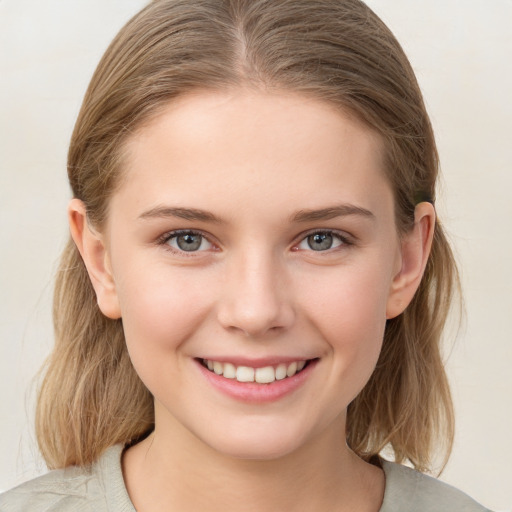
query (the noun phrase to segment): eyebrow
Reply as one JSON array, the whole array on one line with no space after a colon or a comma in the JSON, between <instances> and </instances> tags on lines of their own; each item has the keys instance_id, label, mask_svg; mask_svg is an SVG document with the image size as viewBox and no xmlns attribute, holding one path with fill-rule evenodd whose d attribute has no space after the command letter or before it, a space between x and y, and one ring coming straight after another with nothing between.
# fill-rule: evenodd
<instances>
[{"instance_id":1,"label":"eyebrow","mask_svg":"<svg viewBox=\"0 0 512 512\"><path fill-rule=\"evenodd\" d=\"M187 220L208 222L217 223L222 223L223 221L210 212L204 210L193 208L172 207L164 206L158 206L143 213L138 217L141 219L164 218L174 217Z\"/></svg>"},{"instance_id":2,"label":"eyebrow","mask_svg":"<svg viewBox=\"0 0 512 512\"><path fill-rule=\"evenodd\" d=\"M305 222L321 220L327 220L339 217L352 216L360 216L374 220L375 216L371 211L361 207L349 204L345 204L341 205L335 206L314 210L315 209L307 209L301 210L294 214L291 219L292 222Z\"/></svg>"},{"instance_id":3,"label":"eyebrow","mask_svg":"<svg viewBox=\"0 0 512 512\"><path fill-rule=\"evenodd\" d=\"M291 222L300 223L321 220L327 220L339 217L350 216L360 216L375 220L374 214L369 210L358 206L347 204L342 205L335 206L319 209L306 209L300 210L291 216ZM141 219L166 218L179 218L187 220L207 222L222 224L224 221L208 211L202 209L164 206L158 206L142 213L139 217Z\"/></svg>"}]
</instances>

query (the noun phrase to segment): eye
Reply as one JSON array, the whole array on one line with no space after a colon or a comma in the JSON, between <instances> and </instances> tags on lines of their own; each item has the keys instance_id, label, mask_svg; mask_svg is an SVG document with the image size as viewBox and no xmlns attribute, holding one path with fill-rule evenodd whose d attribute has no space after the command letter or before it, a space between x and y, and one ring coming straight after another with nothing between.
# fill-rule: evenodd
<instances>
[{"instance_id":1,"label":"eye","mask_svg":"<svg viewBox=\"0 0 512 512\"><path fill-rule=\"evenodd\" d=\"M299 250L311 250L319 252L336 248L342 245L349 245L346 239L342 236L331 231L320 231L309 234L297 246Z\"/></svg>"},{"instance_id":2,"label":"eye","mask_svg":"<svg viewBox=\"0 0 512 512\"><path fill-rule=\"evenodd\" d=\"M214 246L200 233L192 231L178 231L167 234L163 243L167 244L172 249L177 252L197 252L209 250Z\"/></svg>"}]
</instances>

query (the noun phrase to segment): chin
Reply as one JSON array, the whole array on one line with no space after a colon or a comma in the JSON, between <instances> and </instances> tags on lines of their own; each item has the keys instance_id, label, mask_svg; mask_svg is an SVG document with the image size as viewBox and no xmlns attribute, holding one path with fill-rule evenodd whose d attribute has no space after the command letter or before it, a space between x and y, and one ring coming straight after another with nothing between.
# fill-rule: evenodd
<instances>
[{"instance_id":1,"label":"chin","mask_svg":"<svg viewBox=\"0 0 512 512\"><path fill-rule=\"evenodd\" d=\"M285 457L299 448L300 444L295 443L285 440L274 442L256 442L252 444L246 441L222 443L217 447L217 451L223 455L237 459L248 460L254 460L267 461L276 460Z\"/></svg>"},{"instance_id":2,"label":"chin","mask_svg":"<svg viewBox=\"0 0 512 512\"><path fill-rule=\"evenodd\" d=\"M304 432L297 432L297 425L287 428L282 425L263 425L257 422L249 428L237 429L231 428L223 429L221 436L216 436L214 431L210 431L208 436L201 440L211 448L220 454L237 459L256 460L275 460L284 457L297 450L306 443Z\"/></svg>"}]
</instances>

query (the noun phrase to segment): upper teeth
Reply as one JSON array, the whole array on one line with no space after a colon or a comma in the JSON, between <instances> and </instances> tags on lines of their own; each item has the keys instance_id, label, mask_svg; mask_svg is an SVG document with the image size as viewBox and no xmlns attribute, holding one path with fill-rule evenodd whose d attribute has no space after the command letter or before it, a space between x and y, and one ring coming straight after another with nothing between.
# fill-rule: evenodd
<instances>
[{"instance_id":1,"label":"upper teeth","mask_svg":"<svg viewBox=\"0 0 512 512\"><path fill-rule=\"evenodd\" d=\"M304 368L306 361L296 361L286 364L280 364L275 367L269 366L258 368L254 368L246 366L236 366L231 363L225 363L209 360L203 360L203 362L208 369L218 375L222 375L226 378L235 379L240 382L255 382L263 384L274 382L276 380L281 380L287 377L291 377Z\"/></svg>"}]
</instances>

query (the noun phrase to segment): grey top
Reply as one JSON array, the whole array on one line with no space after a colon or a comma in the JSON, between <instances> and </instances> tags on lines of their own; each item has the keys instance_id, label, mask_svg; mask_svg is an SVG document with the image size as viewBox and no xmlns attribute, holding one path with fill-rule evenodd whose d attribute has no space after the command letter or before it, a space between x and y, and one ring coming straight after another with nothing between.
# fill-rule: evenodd
<instances>
[{"instance_id":1,"label":"grey top","mask_svg":"<svg viewBox=\"0 0 512 512\"><path fill-rule=\"evenodd\" d=\"M88 469L73 467L52 471L0 495L0 512L136 512L130 500L124 483L121 466L122 445L116 445L107 450L97 462ZM407 467L387 461L382 461L386 479L384 500L380 512L491 512L460 491L431 477L427 476Z\"/></svg>"}]
</instances>

